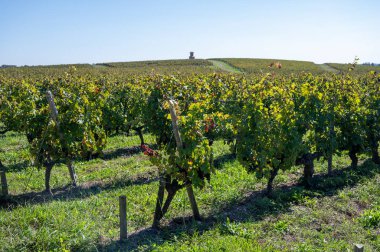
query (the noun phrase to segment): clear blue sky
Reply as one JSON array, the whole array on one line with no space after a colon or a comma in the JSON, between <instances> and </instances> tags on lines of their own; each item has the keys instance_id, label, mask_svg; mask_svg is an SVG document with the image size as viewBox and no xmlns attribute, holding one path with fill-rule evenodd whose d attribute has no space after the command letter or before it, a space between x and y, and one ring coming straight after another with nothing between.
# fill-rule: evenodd
<instances>
[{"instance_id":1,"label":"clear blue sky","mask_svg":"<svg viewBox=\"0 0 380 252\"><path fill-rule=\"evenodd\" d=\"M226 57L270 58L308 60L319 63L330 62L352 62L355 56L359 57L361 62L380 62L380 0L273 0L269 1L243 0L84 0L0 0L0 64L32 65L47 64L86 63L187 58L189 51L194 51L197 58Z\"/></svg>"}]
</instances>

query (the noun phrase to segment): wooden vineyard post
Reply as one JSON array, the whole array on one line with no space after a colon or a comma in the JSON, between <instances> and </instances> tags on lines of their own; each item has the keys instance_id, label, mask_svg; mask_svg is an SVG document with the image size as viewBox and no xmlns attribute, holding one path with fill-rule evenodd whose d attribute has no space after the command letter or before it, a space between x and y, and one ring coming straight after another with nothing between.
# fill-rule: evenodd
<instances>
[{"instance_id":1,"label":"wooden vineyard post","mask_svg":"<svg viewBox=\"0 0 380 252\"><path fill-rule=\"evenodd\" d=\"M182 150L183 148L183 144L179 131L178 123L178 119L175 110L175 103L173 100L169 100L170 107L170 111L172 123L173 133L175 137L176 143L178 150Z\"/></svg>"},{"instance_id":2,"label":"wooden vineyard post","mask_svg":"<svg viewBox=\"0 0 380 252\"><path fill-rule=\"evenodd\" d=\"M360 244L354 244L354 250L352 251L357 252L364 252L364 245Z\"/></svg>"},{"instance_id":3,"label":"wooden vineyard post","mask_svg":"<svg viewBox=\"0 0 380 252\"><path fill-rule=\"evenodd\" d=\"M186 186L187 191L191 206L193 213L195 219L199 221L201 220L201 217L198 208L195 198L192 186L190 183Z\"/></svg>"},{"instance_id":4,"label":"wooden vineyard post","mask_svg":"<svg viewBox=\"0 0 380 252\"><path fill-rule=\"evenodd\" d=\"M333 145L332 140L335 135L335 127L334 123L335 119L334 110L334 104L336 104L336 98L335 96L333 102L333 106L330 107L330 111L329 126L328 125L329 133L329 141L330 146L329 151L330 152L328 158L328 175L331 176L333 167L332 168L333 156Z\"/></svg>"},{"instance_id":5,"label":"wooden vineyard post","mask_svg":"<svg viewBox=\"0 0 380 252\"><path fill-rule=\"evenodd\" d=\"M0 170L1 182L2 194L3 196L7 196L8 194L8 186L7 181L5 168L2 164L0 160Z\"/></svg>"},{"instance_id":6,"label":"wooden vineyard post","mask_svg":"<svg viewBox=\"0 0 380 252\"><path fill-rule=\"evenodd\" d=\"M126 197L124 194L123 196L119 196L119 215L120 233L120 241L127 239L127 206Z\"/></svg>"},{"instance_id":7,"label":"wooden vineyard post","mask_svg":"<svg viewBox=\"0 0 380 252\"><path fill-rule=\"evenodd\" d=\"M175 103L173 100L169 100L170 107L170 111L172 123L173 132L175 137L177 147L179 151L183 148L183 143L180 134L178 126L178 119L175 110ZM194 217L197 220L201 220L201 219L196 201L191 183L186 184L186 188L190 202Z\"/></svg>"},{"instance_id":8,"label":"wooden vineyard post","mask_svg":"<svg viewBox=\"0 0 380 252\"><path fill-rule=\"evenodd\" d=\"M52 91L48 91L47 90L46 95L49 105L52 120L55 122L59 136L63 149L66 153L65 152L66 158L66 164L69 170L70 175L72 182L74 186L77 186L77 175L76 175L74 166L72 161L69 157L67 152L68 150L66 142L63 134L60 129L60 123L58 119L58 111L54 102L53 96L51 92Z\"/></svg>"},{"instance_id":9,"label":"wooden vineyard post","mask_svg":"<svg viewBox=\"0 0 380 252\"><path fill-rule=\"evenodd\" d=\"M333 151L333 147L331 142L334 135L334 124L332 118L329 124L329 130L330 146L330 151L328 159L328 175L331 176L332 174L332 167Z\"/></svg>"}]
</instances>

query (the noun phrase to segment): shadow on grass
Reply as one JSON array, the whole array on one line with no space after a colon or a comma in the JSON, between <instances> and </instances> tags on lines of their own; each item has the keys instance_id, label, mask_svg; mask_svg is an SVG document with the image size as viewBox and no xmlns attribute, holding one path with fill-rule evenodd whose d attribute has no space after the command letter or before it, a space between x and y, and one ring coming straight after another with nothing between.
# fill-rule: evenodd
<instances>
[{"instance_id":1,"label":"shadow on grass","mask_svg":"<svg viewBox=\"0 0 380 252\"><path fill-rule=\"evenodd\" d=\"M142 148L139 146L132 146L134 147L120 148L110 151L105 152L100 158L104 160L110 160L115 159L119 157L130 157L134 155L136 155L143 152ZM153 146L152 144L151 148L155 148L157 146Z\"/></svg>"},{"instance_id":2,"label":"shadow on grass","mask_svg":"<svg viewBox=\"0 0 380 252\"><path fill-rule=\"evenodd\" d=\"M232 153L228 153L228 154L221 155L214 159L213 164L216 169L221 169L223 166L223 164L236 159L236 155Z\"/></svg>"},{"instance_id":3,"label":"shadow on grass","mask_svg":"<svg viewBox=\"0 0 380 252\"><path fill-rule=\"evenodd\" d=\"M100 193L103 191L111 191L130 186L147 184L158 180L157 175L153 172L149 172L147 173L141 174L135 177L125 178L120 179L107 182L97 181L85 182L76 187L69 185L52 189L53 196L44 191L36 192L32 192L16 195L12 195L5 198L0 198L0 208L5 209L12 210L17 207L26 205L35 204L48 203L57 200L63 201L67 201L86 198Z\"/></svg>"},{"instance_id":4,"label":"shadow on grass","mask_svg":"<svg viewBox=\"0 0 380 252\"><path fill-rule=\"evenodd\" d=\"M78 161L88 161L90 160L99 158L103 160L110 160L115 159L121 157L131 157L138 154L143 152L142 148L139 146L129 146L131 147L119 148L112 150L105 151L103 154L99 154L89 155L87 158L79 157L74 160ZM150 145L153 149L154 148L158 147L155 145ZM60 161L63 162L64 160Z\"/></svg>"},{"instance_id":5,"label":"shadow on grass","mask_svg":"<svg viewBox=\"0 0 380 252\"><path fill-rule=\"evenodd\" d=\"M106 151L103 155L94 155L88 158L83 158L79 157L74 159L76 161L88 161L90 160L99 158L103 160L110 160L115 159L119 157L131 157L138 154L143 152L140 146L132 146L134 147L121 148L110 151ZM25 161L18 163L7 165L6 166L6 172L19 172L26 169L26 168L30 167L31 163L30 161ZM56 164L64 164L65 160L61 159L63 160L60 160L56 161ZM154 145L151 146L155 147Z\"/></svg>"},{"instance_id":6,"label":"shadow on grass","mask_svg":"<svg viewBox=\"0 0 380 252\"><path fill-rule=\"evenodd\" d=\"M31 163L31 162L25 160L25 161L17 163L4 166L6 170L6 172L19 172L26 169L26 168L30 167Z\"/></svg>"},{"instance_id":7,"label":"shadow on grass","mask_svg":"<svg viewBox=\"0 0 380 252\"><path fill-rule=\"evenodd\" d=\"M134 155L136 155L143 152L142 148L139 146L131 146L133 147L120 148L110 151L106 151L103 155L98 158L100 158L104 160L111 160L120 157L130 157ZM229 154L225 154L218 157L214 160L214 166L217 168L222 166L222 164L228 161L232 160L236 158L236 155L231 153L227 153ZM154 150L158 148L158 144L148 144L148 146ZM95 157L93 158L97 158L99 157Z\"/></svg>"},{"instance_id":8,"label":"shadow on grass","mask_svg":"<svg viewBox=\"0 0 380 252\"><path fill-rule=\"evenodd\" d=\"M151 250L153 246L172 241L174 237L180 237L183 233L191 236L195 233L200 235L216 226L223 227L227 217L232 221L239 222L249 222L261 220L268 216L275 216L279 214L289 212L292 205L297 204L303 204L305 197L312 198L316 198L329 197L337 194L340 189L357 185L361 180L371 178L380 172L380 166L374 164L368 159L354 171L349 167L339 170L335 170L332 176L325 174L319 174L314 177L314 187L310 189L306 189L299 183L286 184L275 188L272 197L268 198L265 194L265 190L254 191L238 200L231 201L220 207L216 207L214 212L204 218L202 222L196 222L190 217L176 218L166 225L157 230L150 228L139 230L129 235L128 240L122 243L118 241L112 241L105 244L98 244L98 251L132 251L142 247L145 250Z\"/></svg>"},{"instance_id":9,"label":"shadow on grass","mask_svg":"<svg viewBox=\"0 0 380 252\"><path fill-rule=\"evenodd\" d=\"M52 189L53 196L44 191L36 192L30 192L22 194L9 196L5 198L0 196L0 209L7 209L11 210L19 206L23 206L27 204L35 204L48 203L57 200L66 201L86 198L100 193L103 191L110 191L130 186L147 184L158 181L158 174L153 171L137 175L133 177L114 180L108 182L96 181L87 182L83 183L77 187L74 187L69 185ZM219 157L214 160L215 167L221 167L223 163L227 162L233 158L230 154L226 154ZM121 149L117 149L117 153L124 153ZM7 166L8 170L13 168L11 166ZM140 149L140 147L136 147L135 149ZM126 152L129 148L125 148ZM114 153L109 155L116 155Z\"/></svg>"}]
</instances>

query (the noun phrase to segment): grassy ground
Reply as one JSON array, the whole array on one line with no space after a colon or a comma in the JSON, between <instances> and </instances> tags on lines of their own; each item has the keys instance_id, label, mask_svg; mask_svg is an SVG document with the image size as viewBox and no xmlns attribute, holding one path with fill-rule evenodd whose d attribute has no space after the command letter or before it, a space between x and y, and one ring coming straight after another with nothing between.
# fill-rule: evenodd
<instances>
[{"instance_id":1,"label":"grassy ground","mask_svg":"<svg viewBox=\"0 0 380 252\"><path fill-rule=\"evenodd\" d=\"M327 72L316 64L312 62L302 61L287 60L271 59L264 59L242 58L226 58L224 59L215 59L221 61L222 61L248 74L258 74L262 73L273 72L277 74L287 74L305 72L309 72L317 74ZM281 69L276 69L278 68L272 67L273 68L268 67L271 63L275 63L277 62L281 63L282 67Z\"/></svg>"},{"instance_id":2,"label":"grassy ground","mask_svg":"<svg viewBox=\"0 0 380 252\"><path fill-rule=\"evenodd\" d=\"M345 156L334 158L335 175L331 178L325 175L327 164L321 161L316 163L315 187L311 190L306 190L296 182L302 176L300 167L296 167L276 177L276 188L273 198L264 197L265 182L246 172L230 154L228 146L219 141L214 144L216 173L204 189L195 191L201 213L204 218L202 222L192 221L190 208L185 191L181 191L175 198L162 223L162 229L158 231L149 228L152 222L158 184L156 170L136 146L140 143L137 137L116 136L111 138L104 157L88 161L79 161L75 163L80 182L79 188L68 187L69 177L66 167L59 165L53 169L52 180L54 196L43 194L43 171L30 165L26 141L23 136L10 133L0 139L0 158L9 169L8 179L11 198L0 203L0 251L89 251L116 251L121 250L154 251L346 251L352 248L352 243L363 243L367 251L380 251L380 229L374 217L380 218L380 168L362 156L360 168L353 172L349 167L349 159ZM127 195L129 240L121 245L118 241L118 195ZM146 136L148 143L155 144L152 136Z\"/></svg>"},{"instance_id":3,"label":"grassy ground","mask_svg":"<svg viewBox=\"0 0 380 252\"><path fill-rule=\"evenodd\" d=\"M339 69L338 71L337 69L332 67L327 64L319 64L319 65L321 68L322 69L327 72L338 73L339 73Z\"/></svg>"},{"instance_id":4,"label":"grassy ground","mask_svg":"<svg viewBox=\"0 0 380 252\"><path fill-rule=\"evenodd\" d=\"M217 60L208 60L216 67L214 68L225 70L223 71L234 73L242 73L242 71L223 61Z\"/></svg>"}]
</instances>

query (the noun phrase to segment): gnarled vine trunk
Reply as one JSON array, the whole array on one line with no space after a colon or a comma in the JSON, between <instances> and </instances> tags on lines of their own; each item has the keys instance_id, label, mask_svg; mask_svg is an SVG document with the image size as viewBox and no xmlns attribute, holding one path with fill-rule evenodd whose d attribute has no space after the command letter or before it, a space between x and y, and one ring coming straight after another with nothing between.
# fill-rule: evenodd
<instances>
[{"instance_id":1,"label":"gnarled vine trunk","mask_svg":"<svg viewBox=\"0 0 380 252\"><path fill-rule=\"evenodd\" d=\"M308 159L306 163L304 165L304 183L307 188L313 187L312 186L312 180L314 173L314 163L312 159Z\"/></svg>"},{"instance_id":2,"label":"gnarled vine trunk","mask_svg":"<svg viewBox=\"0 0 380 252\"><path fill-rule=\"evenodd\" d=\"M54 165L55 164L51 161L49 161L44 164L45 168L45 191L50 194L52 194L51 188L50 185L51 172Z\"/></svg>"},{"instance_id":3,"label":"gnarled vine trunk","mask_svg":"<svg viewBox=\"0 0 380 252\"><path fill-rule=\"evenodd\" d=\"M143 126L139 126L141 127L133 128L133 130L135 130L138 135L140 139L141 145L144 145L145 143L143 134L142 129L143 131Z\"/></svg>"},{"instance_id":4,"label":"gnarled vine trunk","mask_svg":"<svg viewBox=\"0 0 380 252\"><path fill-rule=\"evenodd\" d=\"M375 164L380 164L380 159L378 150L379 146L379 143L375 140L373 140L371 144L372 160Z\"/></svg>"},{"instance_id":5,"label":"gnarled vine trunk","mask_svg":"<svg viewBox=\"0 0 380 252\"><path fill-rule=\"evenodd\" d=\"M75 172L75 169L73 163L71 159L68 159L67 161L67 165L72 183L73 186L77 186L77 176Z\"/></svg>"},{"instance_id":6,"label":"gnarled vine trunk","mask_svg":"<svg viewBox=\"0 0 380 252\"><path fill-rule=\"evenodd\" d=\"M303 173L303 181L304 185L308 188L312 187L312 180L314 173L314 159L321 157L323 155L320 153L308 153L301 156L301 157L296 160L296 165L302 165L304 166Z\"/></svg>"},{"instance_id":7,"label":"gnarled vine trunk","mask_svg":"<svg viewBox=\"0 0 380 252\"><path fill-rule=\"evenodd\" d=\"M154 228L158 228L160 220L161 220L168 210L171 203L175 195L183 186L184 185L179 185L177 181L175 180L172 181L170 177L166 176L167 177L160 177L159 187L156 204L153 223L152 227ZM164 203L165 189L167 192L167 196L165 201Z\"/></svg>"},{"instance_id":8,"label":"gnarled vine trunk","mask_svg":"<svg viewBox=\"0 0 380 252\"><path fill-rule=\"evenodd\" d=\"M273 191L273 184L274 180L278 173L279 169L278 166L277 168L273 168L273 170L271 170L269 179L268 180L267 186L267 190L266 194L269 196L271 196Z\"/></svg>"},{"instance_id":9,"label":"gnarled vine trunk","mask_svg":"<svg viewBox=\"0 0 380 252\"><path fill-rule=\"evenodd\" d=\"M3 196L7 196L8 194L8 187L6 175L6 171L4 166L2 164L0 160L0 170L1 182L2 194Z\"/></svg>"},{"instance_id":10,"label":"gnarled vine trunk","mask_svg":"<svg viewBox=\"0 0 380 252\"><path fill-rule=\"evenodd\" d=\"M163 215L162 209L165 190L165 182L163 178L161 177L160 176L159 184L159 188L157 197L155 210L153 223L152 227L156 228L159 226L159 222L161 219Z\"/></svg>"},{"instance_id":11,"label":"gnarled vine trunk","mask_svg":"<svg viewBox=\"0 0 380 252\"><path fill-rule=\"evenodd\" d=\"M331 155L329 155L328 160L328 175L331 176L332 174L332 166L333 156Z\"/></svg>"},{"instance_id":12,"label":"gnarled vine trunk","mask_svg":"<svg viewBox=\"0 0 380 252\"><path fill-rule=\"evenodd\" d=\"M352 169L357 169L358 165L358 159L357 154L359 151L358 146L354 146L350 149L349 154L349 156L351 160L351 165Z\"/></svg>"}]
</instances>

